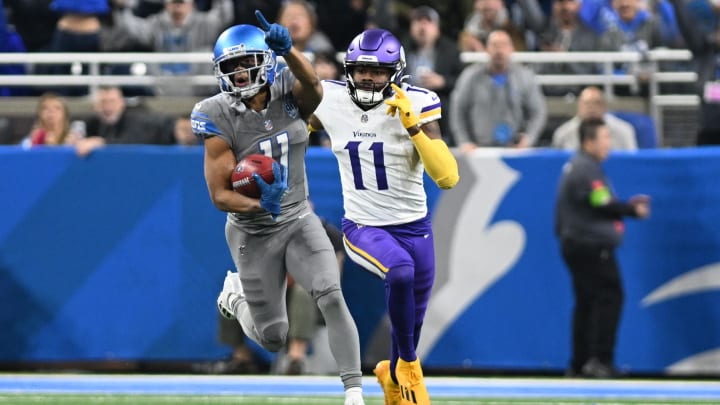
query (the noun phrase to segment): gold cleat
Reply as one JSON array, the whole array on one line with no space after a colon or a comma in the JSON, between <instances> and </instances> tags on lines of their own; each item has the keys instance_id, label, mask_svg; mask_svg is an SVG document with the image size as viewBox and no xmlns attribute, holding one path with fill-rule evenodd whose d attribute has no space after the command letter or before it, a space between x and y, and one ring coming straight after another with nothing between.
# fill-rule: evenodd
<instances>
[{"instance_id":1,"label":"gold cleat","mask_svg":"<svg viewBox=\"0 0 720 405\"><path fill-rule=\"evenodd\" d=\"M425 384L422 370L419 359L411 362L407 362L399 358L395 371L400 390L401 405L430 405L431 401Z\"/></svg>"},{"instance_id":2,"label":"gold cleat","mask_svg":"<svg viewBox=\"0 0 720 405\"><path fill-rule=\"evenodd\" d=\"M382 387L384 394L384 405L401 405L400 388L392 379L390 371L390 360L383 360L378 362L373 372L377 377L377 381Z\"/></svg>"}]
</instances>

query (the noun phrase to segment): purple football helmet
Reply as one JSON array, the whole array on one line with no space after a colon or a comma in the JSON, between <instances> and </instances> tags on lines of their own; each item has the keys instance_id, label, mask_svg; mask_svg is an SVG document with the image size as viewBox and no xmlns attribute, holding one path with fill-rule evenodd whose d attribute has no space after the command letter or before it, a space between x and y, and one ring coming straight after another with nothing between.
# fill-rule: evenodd
<instances>
[{"instance_id":1,"label":"purple football helmet","mask_svg":"<svg viewBox=\"0 0 720 405\"><path fill-rule=\"evenodd\" d=\"M344 65L348 91L352 99L357 103L364 106L373 106L392 96L393 92L390 83L394 83L399 86L404 78L404 72L406 65L404 50L399 40L388 31L381 29L367 29L352 40L345 55ZM358 66L385 67L392 71L390 78L382 87L375 86L371 89L358 87L353 78L353 69Z\"/></svg>"}]
</instances>

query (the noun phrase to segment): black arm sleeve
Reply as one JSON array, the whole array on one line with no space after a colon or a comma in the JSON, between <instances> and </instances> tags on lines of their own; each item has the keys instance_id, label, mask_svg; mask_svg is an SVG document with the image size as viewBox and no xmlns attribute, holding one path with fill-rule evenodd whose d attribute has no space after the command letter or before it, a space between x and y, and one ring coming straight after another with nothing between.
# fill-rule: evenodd
<instances>
[{"instance_id":1,"label":"black arm sleeve","mask_svg":"<svg viewBox=\"0 0 720 405\"><path fill-rule=\"evenodd\" d=\"M594 209L607 215L611 217L616 218L624 216L637 216L635 210L634 206L628 203L618 200L614 200L605 205L594 207Z\"/></svg>"}]
</instances>

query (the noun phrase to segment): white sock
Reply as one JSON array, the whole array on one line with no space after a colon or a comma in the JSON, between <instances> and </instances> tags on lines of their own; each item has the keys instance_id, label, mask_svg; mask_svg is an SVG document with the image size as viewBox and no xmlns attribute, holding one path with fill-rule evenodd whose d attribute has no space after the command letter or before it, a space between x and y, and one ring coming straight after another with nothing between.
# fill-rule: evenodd
<instances>
[{"instance_id":1,"label":"white sock","mask_svg":"<svg viewBox=\"0 0 720 405\"><path fill-rule=\"evenodd\" d=\"M362 387L353 387L345 390L345 400L344 405L365 405L362 395Z\"/></svg>"}]
</instances>

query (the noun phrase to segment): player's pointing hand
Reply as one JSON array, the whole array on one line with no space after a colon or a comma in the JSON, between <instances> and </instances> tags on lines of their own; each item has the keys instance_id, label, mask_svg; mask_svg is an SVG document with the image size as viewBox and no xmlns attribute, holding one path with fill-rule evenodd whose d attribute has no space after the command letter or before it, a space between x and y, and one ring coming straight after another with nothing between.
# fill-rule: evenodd
<instances>
[{"instance_id":1,"label":"player's pointing hand","mask_svg":"<svg viewBox=\"0 0 720 405\"><path fill-rule=\"evenodd\" d=\"M260 10L255 10L255 15L260 25L260 28L265 31L265 41L272 50L279 56L284 56L288 54L292 46L292 41L288 29L285 27L276 23L270 24Z\"/></svg>"},{"instance_id":2,"label":"player's pointing hand","mask_svg":"<svg viewBox=\"0 0 720 405\"><path fill-rule=\"evenodd\" d=\"M395 98L383 101L388 105L387 114L393 116L395 116L396 111L399 111L399 117L405 128L410 128L415 126L418 124L419 120L415 113L413 112L410 100L402 89L394 83L391 83L392 88L395 92Z\"/></svg>"}]
</instances>

